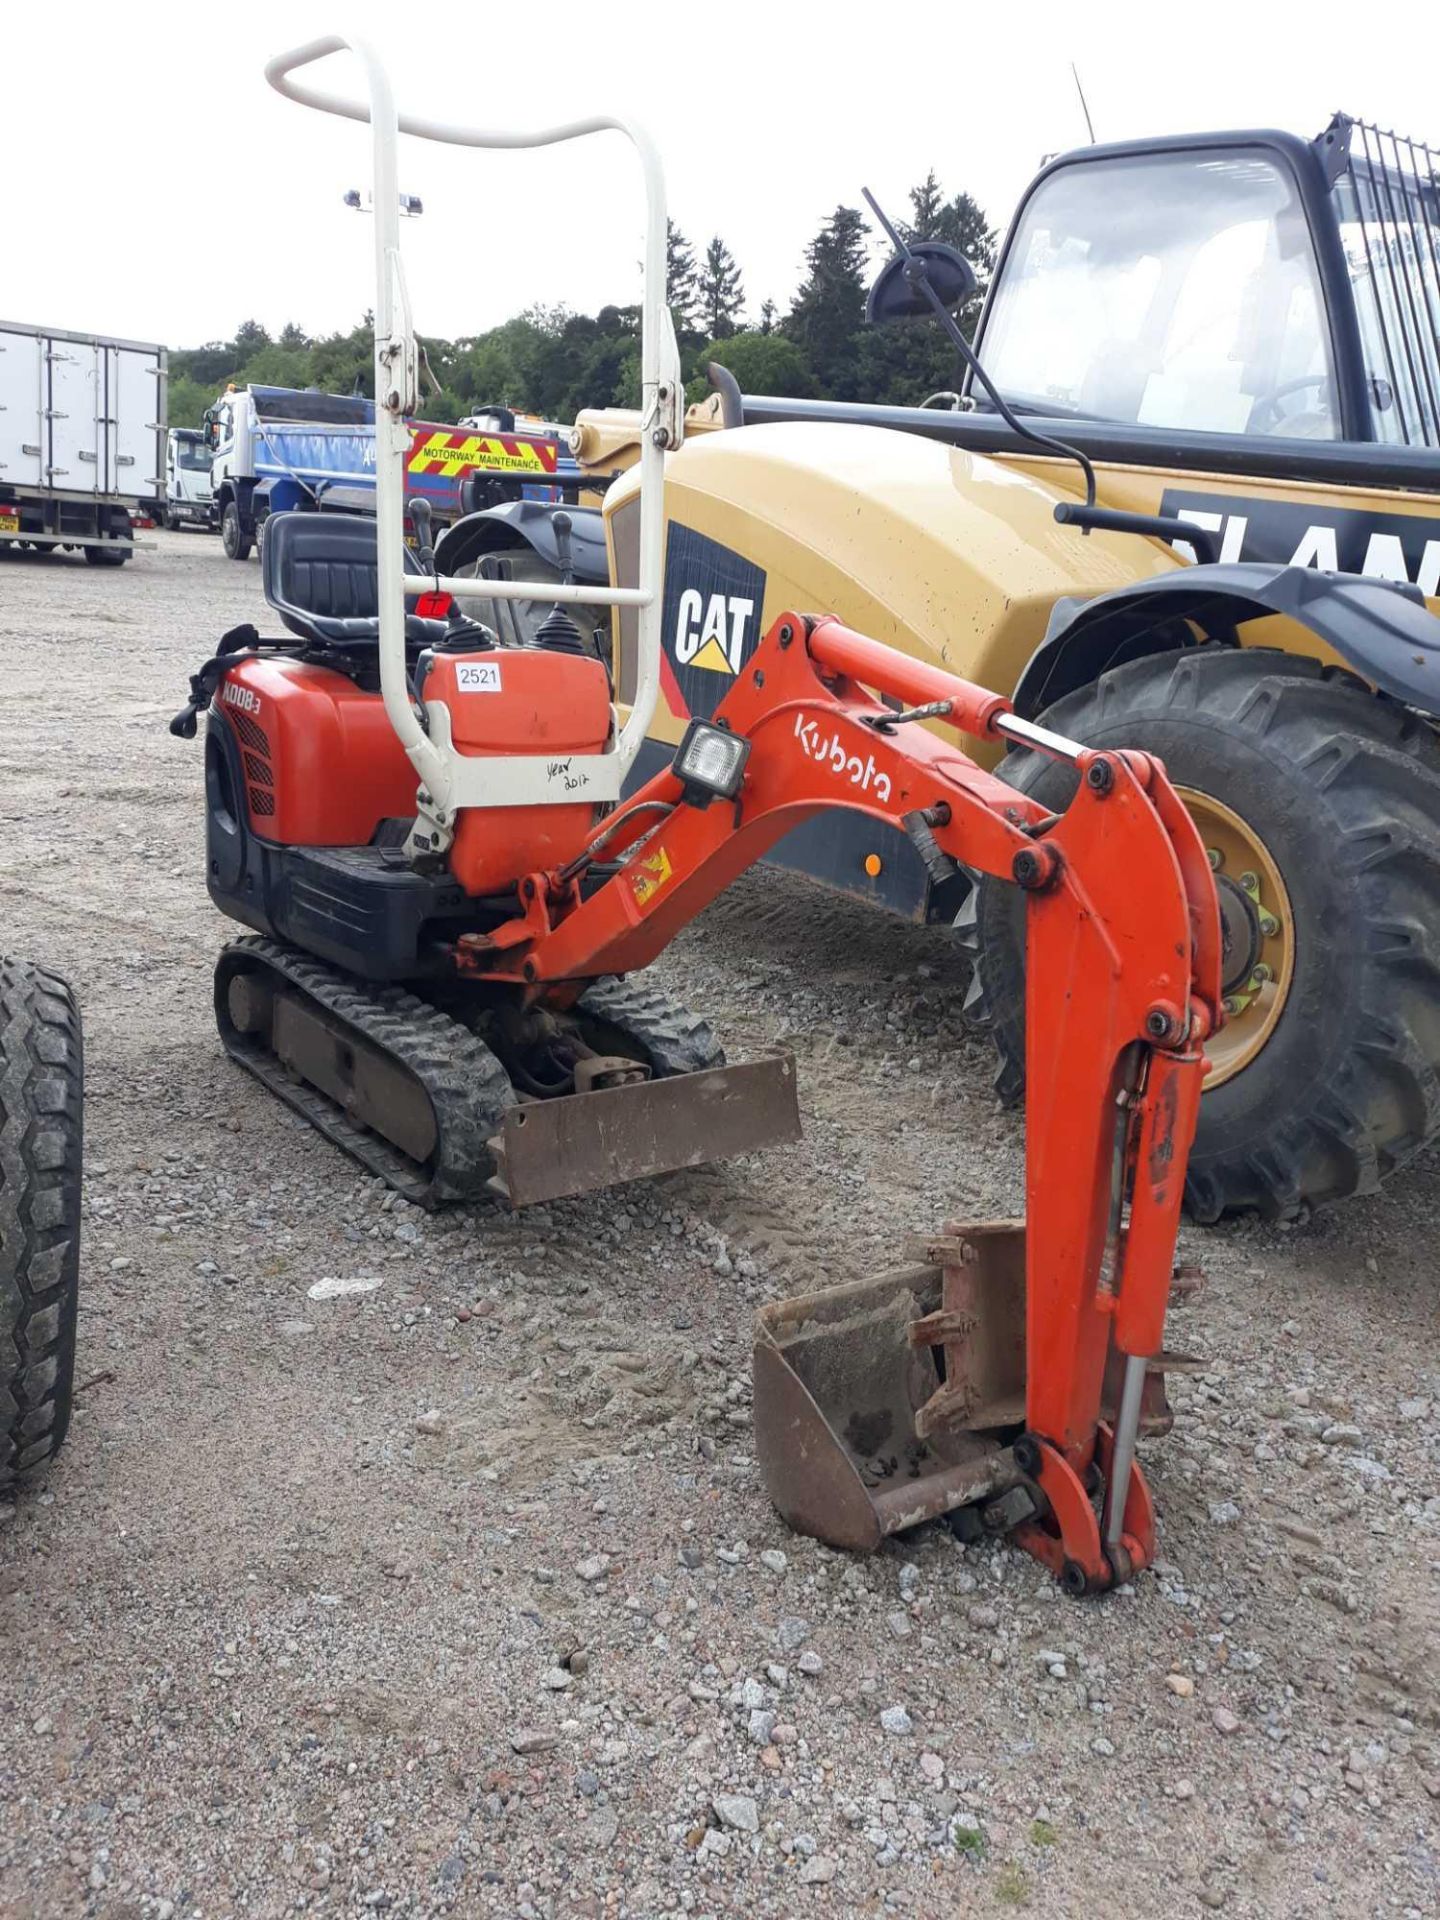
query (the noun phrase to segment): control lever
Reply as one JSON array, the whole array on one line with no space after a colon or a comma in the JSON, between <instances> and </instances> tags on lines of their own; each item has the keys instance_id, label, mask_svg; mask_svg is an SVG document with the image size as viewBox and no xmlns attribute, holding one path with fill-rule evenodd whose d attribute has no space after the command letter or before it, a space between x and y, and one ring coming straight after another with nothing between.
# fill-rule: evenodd
<instances>
[{"instance_id":1,"label":"control lever","mask_svg":"<svg viewBox=\"0 0 1440 1920\"><path fill-rule=\"evenodd\" d=\"M587 651L581 631L565 607L556 602L534 636L534 644L553 651L571 654L582 654ZM551 525L554 534L562 586L574 586L574 572L571 539L573 522L570 515L562 509L552 514Z\"/></svg>"},{"instance_id":2,"label":"control lever","mask_svg":"<svg viewBox=\"0 0 1440 1920\"><path fill-rule=\"evenodd\" d=\"M571 537L573 523L569 514L562 510L553 514L552 521L561 573L561 584L574 585L574 576Z\"/></svg>"},{"instance_id":3,"label":"control lever","mask_svg":"<svg viewBox=\"0 0 1440 1920\"><path fill-rule=\"evenodd\" d=\"M412 496L407 504L408 515L415 529L417 541L417 558L422 568L433 573L435 569L435 556L432 533L432 509L429 501L422 496Z\"/></svg>"}]
</instances>

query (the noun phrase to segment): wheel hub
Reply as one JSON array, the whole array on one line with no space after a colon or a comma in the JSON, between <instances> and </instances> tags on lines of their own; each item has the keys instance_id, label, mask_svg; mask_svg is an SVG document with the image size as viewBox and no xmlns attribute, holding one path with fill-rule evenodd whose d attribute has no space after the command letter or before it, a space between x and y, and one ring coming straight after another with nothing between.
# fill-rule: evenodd
<instances>
[{"instance_id":1,"label":"wheel hub","mask_svg":"<svg viewBox=\"0 0 1440 1920\"><path fill-rule=\"evenodd\" d=\"M1224 1027L1206 1043L1211 1069L1205 1082L1206 1089L1218 1086L1250 1064L1270 1038L1288 997L1295 955L1294 925L1288 892L1278 866L1258 832L1222 801L1197 790L1178 785L1176 790L1199 827L1215 880L1221 916Z\"/></svg>"},{"instance_id":2,"label":"wheel hub","mask_svg":"<svg viewBox=\"0 0 1440 1920\"><path fill-rule=\"evenodd\" d=\"M1221 918L1222 948L1222 992L1229 997L1245 987L1261 957L1262 937L1257 904L1234 876L1218 870L1215 875Z\"/></svg>"}]
</instances>

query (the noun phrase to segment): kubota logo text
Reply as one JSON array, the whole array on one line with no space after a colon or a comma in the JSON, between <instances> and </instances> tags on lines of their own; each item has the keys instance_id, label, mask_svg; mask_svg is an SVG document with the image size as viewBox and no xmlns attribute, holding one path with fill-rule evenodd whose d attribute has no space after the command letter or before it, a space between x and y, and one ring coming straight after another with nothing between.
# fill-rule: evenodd
<instances>
[{"instance_id":1,"label":"kubota logo text","mask_svg":"<svg viewBox=\"0 0 1440 1920\"><path fill-rule=\"evenodd\" d=\"M795 735L803 750L818 763L826 765L835 777L867 794L872 792L881 805L888 803L891 796L891 781L889 775L876 768L873 757L867 754L863 761L858 755L851 754L838 735L823 733L817 721L797 715L795 721Z\"/></svg>"}]
</instances>

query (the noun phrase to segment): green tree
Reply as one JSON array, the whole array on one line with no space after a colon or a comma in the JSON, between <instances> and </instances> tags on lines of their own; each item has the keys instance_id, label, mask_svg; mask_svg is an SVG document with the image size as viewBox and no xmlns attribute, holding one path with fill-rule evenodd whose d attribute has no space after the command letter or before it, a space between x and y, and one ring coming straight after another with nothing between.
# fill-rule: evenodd
<instances>
[{"instance_id":1,"label":"green tree","mask_svg":"<svg viewBox=\"0 0 1440 1920\"><path fill-rule=\"evenodd\" d=\"M868 231L855 208L837 207L805 250L805 278L783 320L767 298L754 325L742 326L743 288L734 255L717 235L699 267L685 234L671 222L667 234L667 290L680 341L683 371L692 392L707 356L722 361L750 392L915 402L929 392L958 384L953 354L940 328L922 319L874 330L863 327ZM533 307L480 334L423 342L439 390L422 396L423 415L442 422L494 403L564 421L584 407L635 406L639 396L639 320L634 307L608 306L593 315ZM316 338L291 319L275 339L253 318L237 328L234 338L171 352L170 418L190 425L229 382L252 381L339 393L373 392L373 314L366 312L354 327ZM946 197L933 170L911 194L908 233L957 244L983 272L994 262L994 238L974 200L963 194Z\"/></svg>"},{"instance_id":2,"label":"green tree","mask_svg":"<svg viewBox=\"0 0 1440 1920\"><path fill-rule=\"evenodd\" d=\"M934 393L959 391L963 371L955 348L937 320L928 316L892 321L866 330L861 353L862 386L867 398L880 405L917 406Z\"/></svg>"},{"instance_id":3,"label":"green tree","mask_svg":"<svg viewBox=\"0 0 1440 1920\"><path fill-rule=\"evenodd\" d=\"M234 341L234 351L237 364L242 364L256 352L271 344L270 336L264 327L255 319L247 319L237 329Z\"/></svg>"},{"instance_id":4,"label":"green tree","mask_svg":"<svg viewBox=\"0 0 1440 1920\"><path fill-rule=\"evenodd\" d=\"M515 317L488 332L455 342L451 362L444 379L463 399L462 411L467 413L489 404L526 409L534 407L535 370L545 349L547 332L554 330L547 316L535 310Z\"/></svg>"},{"instance_id":5,"label":"green tree","mask_svg":"<svg viewBox=\"0 0 1440 1920\"><path fill-rule=\"evenodd\" d=\"M309 350L308 378L303 383L327 392L345 394L357 392L373 398L373 314L367 313L359 324L347 334L334 334L313 342Z\"/></svg>"},{"instance_id":6,"label":"green tree","mask_svg":"<svg viewBox=\"0 0 1440 1920\"><path fill-rule=\"evenodd\" d=\"M904 236L908 241L938 239L944 199L933 167L922 183L910 191L909 197L912 211L910 223L900 226Z\"/></svg>"},{"instance_id":7,"label":"green tree","mask_svg":"<svg viewBox=\"0 0 1440 1920\"><path fill-rule=\"evenodd\" d=\"M866 291L866 225L857 209L841 205L832 214L806 249L806 275L784 324L785 334L799 347L824 397L847 399L860 398L861 337Z\"/></svg>"},{"instance_id":8,"label":"green tree","mask_svg":"<svg viewBox=\"0 0 1440 1920\"><path fill-rule=\"evenodd\" d=\"M219 389L213 384L183 375L169 378L167 390L167 413L169 426L193 428L200 426L203 412L216 399Z\"/></svg>"},{"instance_id":9,"label":"green tree","mask_svg":"<svg viewBox=\"0 0 1440 1920\"><path fill-rule=\"evenodd\" d=\"M743 392L791 397L813 397L817 388L798 345L776 332L745 330L733 334L709 347L702 355L702 369L687 391L691 401L702 399L709 389L703 373L703 362L714 361L730 369Z\"/></svg>"},{"instance_id":10,"label":"green tree","mask_svg":"<svg viewBox=\"0 0 1440 1920\"><path fill-rule=\"evenodd\" d=\"M903 229L906 238L912 240L937 240L956 248L982 276L993 267L995 255L995 235L978 204L971 195L962 191L946 200L933 169L922 183L910 192L911 220Z\"/></svg>"},{"instance_id":11,"label":"green tree","mask_svg":"<svg viewBox=\"0 0 1440 1920\"><path fill-rule=\"evenodd\" d=\"M709 242L699 280L699 291L702 320L712 340L720 340L735 332L738 319L744 303L744 290L738 266L728 247L718 235Z\"/></svg>"},{"instance_id":12,"label":"green tree","mask_svg":"<svg viewBox=\"0 0 1440 1920\"><path fill-rule=\"evenodd\" d=\"M666 300L671 312L677 336L693 332L696 326L696 310L699 292L697 270L693 249L683 233L672 220L667 220Z\"/></svg>"},{"instance_id":13,"label":"green tree","mask_svg":"<svg viewBox=\"0 0 1440 1920\"><path fill-rule=\"evenodd\" d=\"M195 349L176 349L170 356L170 371L172 383L179 379L193 379L214 393L232 376L239 363L232 342L211 342Z\"/></svg>"},{"instance_id":14,"label":"green tree","mask_svg":"<svg viewBox=\"0 0 1440 1920\"><path fill-rule=\"evenodd\" d=\"M277 344L269 344L252 355L239 370L237 384L267 385L285 388L302 388L310 383L311 358L307 350L285 348Z\"/></svg>"},{"instance_id":15,"label":"green tree","mask_svg":"<svg viewBox=\"0 0 1440 1920\"><path fill-rule=\"evenodd\" d=\"M910 191L911 220L902 230L907 240L938 240L956 249L976 271L980 283L974 296L962 306L959 317L968 338L972 337L996 254L996 235L978 204L968 193L960 192L946 200L933 168L922 183Z\"/></svg>"},{"instance_id":16,"label":"green tree","mask_svg":"<svg viewBox=\"0 0 1440 1920\"><path fill-rule=\"evenodd\" d=\"M880 404L915 405L934 393L960 391L966 369L939 321L927 315L890 322L867 333L863 351L864 384L870 397ZM937 240L953 247L971 263L980 278L981 285L956 315L965 334L972 338L982 302L985 278L993 267L995 238L975 200L963 192L947 198L933 169L909 194L910 220L900 228L907 241Z\"/></svg>"}]
</instances>

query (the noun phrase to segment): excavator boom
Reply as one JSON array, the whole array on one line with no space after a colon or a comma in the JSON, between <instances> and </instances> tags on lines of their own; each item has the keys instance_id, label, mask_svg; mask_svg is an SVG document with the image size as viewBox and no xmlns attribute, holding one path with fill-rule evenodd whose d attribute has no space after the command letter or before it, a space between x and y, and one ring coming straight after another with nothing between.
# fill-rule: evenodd
<instances>
[{"instance_id":1,"label":"excavator boom","mask_svg":"<svg viewBox=\"0 0 1440 1920\"><path fill-rule=\"evenodd\" d=\"M585 857L522 882L523 916L462 940L463 966L480 979L512 982L537 1003L559 1004L598 975L638 970L783 834L816 813L842 805L908 831L938 881L963 868L1011 880L1027 893L1028 1089L1022 1403L1001 1394L983 1408L966 1370L981 1322L962 1255L946 1268L941 1304L906 1323L907 1365L926 1350L933 1387L919 1399L907 1443L985 1434L986 1490L1020 1482L1017 1537L1077 1591L1106 1587L1154 1557L1153 1509L1134 1456L1151 1367L1160 1351L1187 1161L1205 1068L1203 1042L1221 1021L1219 910L1204 847L1158 762L1145 754L1088 750L1013 719L1006 700L828 621L787 614L775 623L696 745L688 738L672 763L604 822L592 845L615 871L587 891ZM1014 736L1075 766L1076 794L1063 814L1048 815L921 723L939 719L980 738ZM800 1436L770 1429L756 1406L763 1455L785 1510ZM524 1184L524 1120L505 1141L510 1180ZM958 1496L973 1497L974 1481L937 1455ZM739 770L707 785L696 767ZM1096 1478L1108 1487L1103 1515L1091 1503ZM888 1512L912 1513L900 1487ZM789 1315L790 1338L816 1325ZM848 1447L857 1472L867 1447Z\"/></svg>"}]
</instances>

